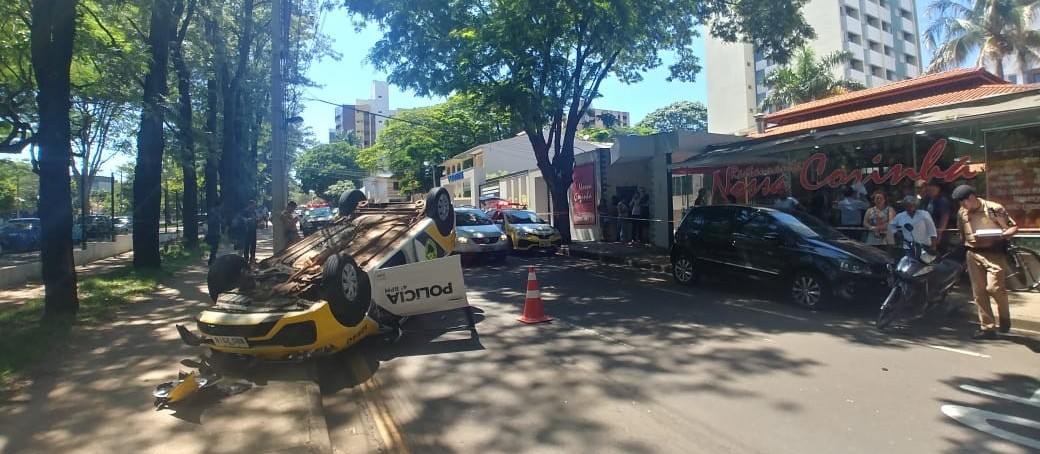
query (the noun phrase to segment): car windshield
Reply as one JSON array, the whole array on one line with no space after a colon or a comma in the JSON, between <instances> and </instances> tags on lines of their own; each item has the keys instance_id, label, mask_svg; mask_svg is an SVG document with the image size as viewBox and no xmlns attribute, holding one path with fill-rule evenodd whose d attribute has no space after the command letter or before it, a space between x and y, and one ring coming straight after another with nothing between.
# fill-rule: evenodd
<instances>
[{"instance_id":1,"label":"car windshield","mask_svg":"<svg viewBox=\"0 0 1040 454\"><path fill-rule=\"evenodd\" d=\"M505 212L505 216L509 223L516 224L546 224L547 222L539 217L536 213L528 211L513 211L509 212Z\"/></svg>"},{"instance_id":2,"label":"car windshield","mask_svg":"<svg viewBox=\"0 0 1040 454\"><path fill-rule=\"evenodd\" d=\"M318 207L320 208L315 208L310 211L310 216L331 216L331 209L327 207Z\"/></svg>"},{"instance_id":3,"label":"car windshield","mask_svg":"<svg viewBox=\"0 0 1040 454\"><path fill-rule=\"evenodd\" d=\"M3 230L9 232L30 231L33 227L33 222L26 220L12 220L7 223L3 226Z\"/></svg>"},{"instance_id":4,"label":"car windshield","mask_svg":"<svg viewBox=\"0 0 1040 454\"><path fill-rule=\"evenodd\" d=\"M485 215L477 211L456 211L455 216L457 226L469 226L490 225L494 223Z\"/></svg>"},{"instance_id":5,"label":"car windshield","mask_svg":"<svg viewBox=\"0 0 1040 454\"><path fill-rule=\"evenodd\" d=\"M828 240L846 239L845 235L813 216L801 213L794 213L776 211L772 212L773 217L795 233L800 236L808 238L820 238Z\"/></svg>"}]
</instances>

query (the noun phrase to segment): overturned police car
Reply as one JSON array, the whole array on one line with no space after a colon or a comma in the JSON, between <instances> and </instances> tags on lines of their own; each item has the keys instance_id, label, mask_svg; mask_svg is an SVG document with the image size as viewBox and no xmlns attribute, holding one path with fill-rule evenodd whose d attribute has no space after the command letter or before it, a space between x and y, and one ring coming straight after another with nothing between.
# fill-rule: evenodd
<instances>
[{"instance_id":1,"label":"overturned police car","mask_svg":"<svg viewBox=\"0 0 1040 454\"><path fill-rule=\"evenodd\" d=\"M455 242L455 215L450 196L444 188L433 188L424 200L413 203L370 205L360 190L347 191L340 199L338 216L313 234L252 267L236 254L219 257L209 269L208 291L215 304L197 316L197 334L181 324L177 328L183 341L190 345L205 345L215 354L242 355L267 360L291 360L340 351L377 332L397 329L405 317L468 307L459 256L452 254Z\"/></svg>"}]
</instances>

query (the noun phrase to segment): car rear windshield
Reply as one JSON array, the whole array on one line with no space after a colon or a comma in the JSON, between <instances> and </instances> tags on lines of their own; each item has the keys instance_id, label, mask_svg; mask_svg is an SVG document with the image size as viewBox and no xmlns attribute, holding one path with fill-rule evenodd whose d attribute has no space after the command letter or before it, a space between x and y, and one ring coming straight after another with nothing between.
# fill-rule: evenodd
<instances>
[{"instance_id":1,"label":"car rear windshield","mask_svg":"<svg viewBox=\"0 0 1040 454\"><path fill-rule=\"evenodd\" d=\"M469 226L490 225L494 223L486 216L480 212L472 211L457 211L455 215L456 219L456 226Z\"/></svg>"},{"instance_id":2,"label":"car rear windshield","mask_svg":"<svg viewBox=\"0 0 1040 454\"><path fill-rule=\"evenodd\" d=\"M801 213L794 213L775 211L771 214L780 222L798 235L809 238L821 238L829 240L842 239L846 238L843 234L817 218L807 214Z\"/></svg>"},{"instance_id":3,"label":"car rear windshield","mask_svg":"<svg viewBox=\"0 0 1040 454\"><path fill-rule=\"evenodd\" d=\"M539 217L536 213L527 211L516 211L512 212L506 212L505 216L509 223L516 224L546 224L547 222Z\"/></svg>"}]
</instances>

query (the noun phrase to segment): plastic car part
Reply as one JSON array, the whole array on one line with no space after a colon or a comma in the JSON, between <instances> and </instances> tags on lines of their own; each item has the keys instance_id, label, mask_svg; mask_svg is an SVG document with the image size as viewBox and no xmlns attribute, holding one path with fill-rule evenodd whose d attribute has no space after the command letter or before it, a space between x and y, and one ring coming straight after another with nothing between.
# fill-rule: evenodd
<instances>
[{"instance_id":1,"label":"plastic car part","mask_svg":"<svg viewBox=\"0 0 1040 454\"><path fill-rule=\"evenodd\" d=\"M322 270L322 291L323 297L329 304L334 317L342 324L346 326L355 326L362 320L368 311L372 300L372 289L368 276L348 254L337 254L329 257L324 264Z\"/></svg>"},{"instance_id":2,"label":"plastic car part","mask_svg":"<svg viewBox=\"0 0 1040 454\"><path fill-rule=\"evenodd\" d=\"M244 258L238 255L229 254L218 257L210 267L207 277L208 292L212 300L216 302L218 296L222 293L237 288L244 271L249 267Z\"/></svg>"},{"instance_id":3,"label":"plastic car part","mask_svg":"<svg viewBox=\"0 0 1040 454\"><path fill-rule=\"evenodd\" d=\"M450 195L446 189L442 187L435 187L429 191L426 199L425 208L425 212L426 216L434 220L436 226L440 235L450 235L454 228L455 218L454 208L452 204Z\"/></svg>"}]
</instances>

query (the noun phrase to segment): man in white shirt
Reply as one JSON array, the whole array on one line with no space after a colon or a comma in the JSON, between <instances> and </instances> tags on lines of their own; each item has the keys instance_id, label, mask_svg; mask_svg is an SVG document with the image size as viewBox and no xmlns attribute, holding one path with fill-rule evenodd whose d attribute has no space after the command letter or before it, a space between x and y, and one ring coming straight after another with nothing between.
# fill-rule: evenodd
<instances>
[{"instance_id":1,"label":"man in white shirt","mask_svg":"<svg viewBox=\"0 0 1040 454\"><path fill-rule=\"evenodd\" d=\"M890 223L889 228L890 232L901 232L903 240L910 239L915 243L933 248L937 247L938 239L937 232L933 221L929 213L918 209L919 199L915 196L905 196L902 201L905 210L896 215ZM908 231L905 227L906 224L910 224L914 230Z\"/></svg>"}]
</instances>

